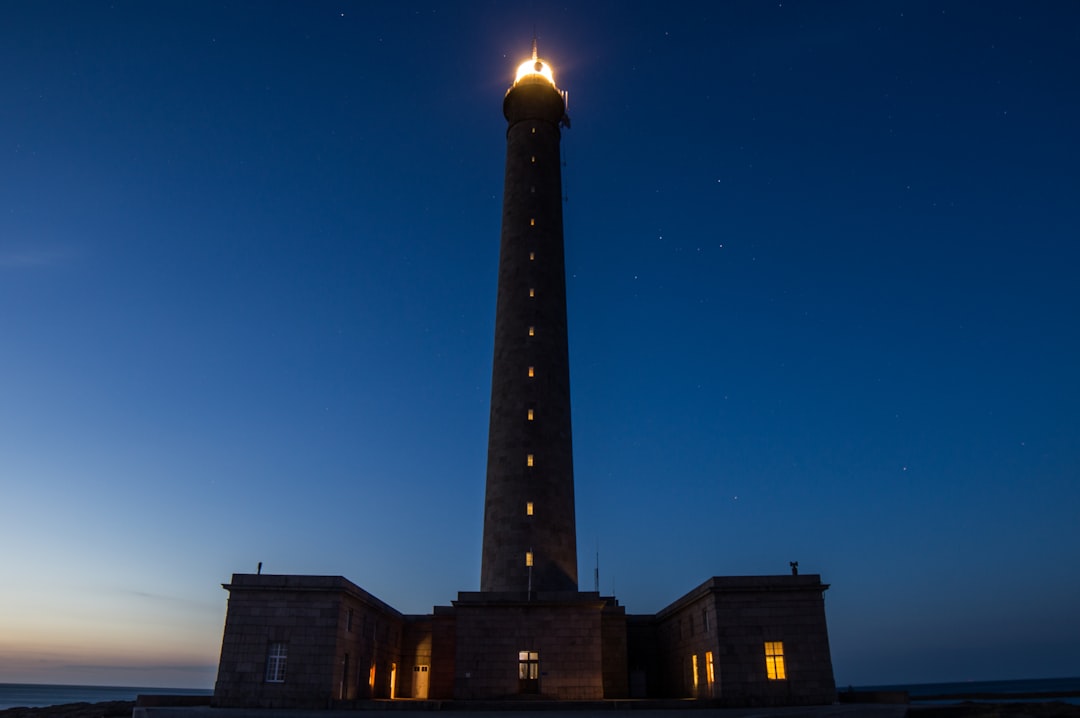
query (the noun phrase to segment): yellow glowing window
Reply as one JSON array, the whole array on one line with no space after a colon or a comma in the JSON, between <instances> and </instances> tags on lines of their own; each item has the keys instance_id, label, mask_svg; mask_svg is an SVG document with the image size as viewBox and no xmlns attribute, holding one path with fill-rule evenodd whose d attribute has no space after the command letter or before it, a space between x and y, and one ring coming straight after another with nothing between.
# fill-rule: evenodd
<instances>
[{"instance_id":1,"label":"yellow glowing window","mask_svg":"<svg viewBox=\"0 0 1080 718\"><path fill-rule=\"evenodd\" d=\"M768 679L773 680L781 680L786 679L786 672L785 668L782 642L765 642L765 654Z\"/></svg>"},{"instance_id":2,"label":"yellow glowing window","mask_svg":"<svg viewBox=\"0 0 1080 718\"><path fill-rule=\"evenodd\" d=\"M535 327L531 326L530 326L528 330L528 335L531 337L535 335Z\"/></svg>"},{"instance_id":3,"label":"yellow glowing window","mask_svg":"<svg viewBox=\"0 0 1080 718\"><path fill-rule=\"evenodd\" d=\"M533 554L530 550L530 552L526 552L526 557L525 562L527 567L533 567Z\"/></svg>"},{"instance_id":4,"label":"yellow glowing window","mask_svg":"<svg viewBox=\"0 0 1080 718\"><path fill-rule=\"evenodd\" d=\"M535 218L530 218L530 226L535 226Z\"/></svg>"},{"instance_id":5,"label":"yellow glowing window","mask_svg":"<svg viewBox=\"0 0 1080 718\"><path fill-rule=\"evenodd\" d=\"M535 259L535 254L534 252L530 252L529 255L529 259L530 261L534 261Z\"/></svg>"},{"instance_id":6,"label":"yellow glowing window","mask_svg":"<svg viewBox=\"0 0 1080 718\"><path fill-rule=\"evenodd\" d=\"M527 502L526 507L526 515L530 516L534 515L534 506L533 502Z\"/></svg>"},{"instance_id":7,"label":"yellow glowing window","mask_svg":"<svg viewBox=\"0 0 1080 718\"><path fill-rule=\"evenodd\" d=\"M539 678L539 673L538 652L532 651L521 651L519 654L519 679L535 681Z\"/></svg>"},{"instance_id":8,"label":"yellow glowing window","mask_svg":"<svg viewBox=\"0 0 1080 718\"><path fill-rule=\"evenodd\" d=\"M710 690L710 692L715 680L715 672L713 655L711 651L705 653L706 665L706 674L707 684Z\"/></svg>"},{"instance_id":9,"label":"yellow glowing window","mask_svg":"<svg viewBox=\"0 0 1080 718\"><path fill-rule=\"evenodd\" d=\"M534 163L536 162L536 157L534 156L531 157L531 162Z\"/></svg>"},{"instance_id":10,"label":"yellow glowing window","mask_svg":"<svg viewBox=\"0 0 1080 718\"><path fill-rule=\"evenodd\" d=\"M696 654L691 656L692 660L692 675L693 685L695 692L698 687L699 682L698 675L698 658Z\"/></svg>"},{"instance_id":11,"label":"yellow glowing window","mask_svg":"<svg viewBox=\"0 0 1080 718\"><path fill-rule=\"evenodd\" d=\"M534 410L532 409L528 409L527 412L527 417L528 421L533 421L534 419Z\"/></svg>"},{"instance_id":12,"label":"yellow glowing window","mask_svg":"<svg viewBox=\"0 0 1080 718\"><path fill-rule=\"evenodd\" d=\"M530 288L529 291L529 297L531 298L535 297L535 288Z\"/></svg>"},{"instance_id":13,"label":"yellow glowing window","mask_svg":"<svg viewBox=\"0 0 1080 718\"><path fill-rule=\"evenodd\" d=\"M532 454L527 454L527 466L529 467L533 467L534 465L534 455Z\"/></svg>"},{"instance_id":14,"label":"yellow glowing window","mask_svg":"<svg viewBox=\"0 0 1080 718\"><path fill-rule=\"evenodd\" d=\"M536 129L535 126L531 128L532 135L536 133Z\"/></svg>"},{"instance_id":15,"label":"yellow glowing window","mask_svg":"<svg viewBox=\"0 0 1080 718\"><path fill-rule=\"evenodd\" d=\"M533 366L529 366L528 369L528 377L532 379L535 375L535 370Z\"/></svg>"}]
</instances>

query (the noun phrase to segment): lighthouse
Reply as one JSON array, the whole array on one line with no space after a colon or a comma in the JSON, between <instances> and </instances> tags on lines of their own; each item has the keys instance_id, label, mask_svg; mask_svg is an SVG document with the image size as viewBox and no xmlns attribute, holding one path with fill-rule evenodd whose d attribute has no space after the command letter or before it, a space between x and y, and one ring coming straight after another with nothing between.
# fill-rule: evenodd
<instances>
[{"instance_id":1,"label":"lighthouse","mask_svg":"<svg viewBox=\"0 0 1080 718\"><path fill-rule=\"evenodd\" d=\"M578 591L565 269L560 146L562 128L567 127L566 94L557 88L551 66L538 57L535 40L531 58L520 65L503 102L503 113L508 121L490 413L481 575L481 592Z\"/></svg>"}]
</instances>

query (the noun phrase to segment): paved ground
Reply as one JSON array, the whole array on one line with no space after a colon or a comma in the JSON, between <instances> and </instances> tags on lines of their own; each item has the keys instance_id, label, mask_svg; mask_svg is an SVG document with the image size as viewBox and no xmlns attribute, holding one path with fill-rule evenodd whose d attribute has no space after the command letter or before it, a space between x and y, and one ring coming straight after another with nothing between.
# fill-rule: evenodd
<instances>
[{"instance_id":1,"label":"paved ground","mask_svg":"<svg viewBox=\"0 0 1080 718\"><path fill-rule=\"evenodd\" d=\"M446 713L444 718L516 718L539 717L545 715L561 718L859 718L906 718L908 705L836 704L831 706L769 708L711 709L615 709L542 711L480 711L454 710ZM134 709L133 718L373 718L373 711L326 711L219 709L203 707L189 708L154 707ZM386 718L433 718L443 712L394 710L378 712Z\"/></svg>"}]
</instances>

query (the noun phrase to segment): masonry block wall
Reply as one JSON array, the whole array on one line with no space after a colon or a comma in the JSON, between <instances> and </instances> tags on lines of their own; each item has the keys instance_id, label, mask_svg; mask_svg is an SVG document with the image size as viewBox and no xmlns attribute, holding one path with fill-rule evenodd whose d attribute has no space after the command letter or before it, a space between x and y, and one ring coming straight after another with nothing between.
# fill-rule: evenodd
<instances>
[{"instance_id":1,"label":"masonry block wall","mask_svg":"<svg viewBox=\"0 0 1080 718\"><path fill-rule=\"evenodd\" d=\"M405 619L402 643L402 664L398 674L398 684L395 697L402 698L425 699L432 697L431 688L431 679L434 667L433 646L433 635L434 615L406 615Z\"/></svg>"},{"instance_id":2,"label":"masonry block wall","mask_svg":"<svg viewBox=\"0 0 1080 718\"><path fill-rule=\"evenodd\" d=\"M477 593L461 593L455 603L457 651L454 697L458 699L495 699L519 696L521 692L519 673L519 652L526 651L538 653L539 675L537 695L558 700L595 700L604 698L602 638L602 613L606 603L595 594L575 594L573 599L552 600L540 594L529 601L523 593L517 601L503 594Z\"/></svg>"},{"instance_id":3,"label":"masonry block wall","mask_svg":"<svg viewBox=\"0 0 1080 718\"><path fill-rule=\"evenodd\" d=\"M215 706L277 708L288 707L327 708L334 700L389 694L391 670L399 655L402 615L342 577L233 574L231 583L223 585L230 593L214 700ZM275 661L280 670L271 676L267 664Z\"/></svg>"},{"instance_id":4,"label":"masonry block wall","mask_svg":"<svg viewBox=\"0 0 1080 718\"><path fill-rule=\"evenodd\" d=\"M627 619L624 608L618 605L613 598L608 598L601 616L603 675L603 698L629 698L627 656Z\"/></svg>"},{"instance_id":5,"label":"masonry block wall","mask_svg":"<svg viewBox=\"0 0 1080 718\"><path fill-rule=\"evenodd\" d=\"M432 651L435 661L432 667L432 674L430 681L429 697L435 699L450 699L454 698L456 666L457 626L456 615L453 608L448 606L435 606L432 624Z\"/></svg>"},{"instance_id":6,"label":"masonry block wall","mask_svg":"<svg viewBox=\"0 0 1080 718\"><path fill-rule=\"evenodd\" d=\"M714 577L657 614L655 628L661 667L660 681L665 695L684 697L714 697L729 705L774 705L827 704L835 701L835 685L828 642L823 593L828 588L817 575L795 576ZM769 676L770 652L773 675Z\"/></svg>"},{"instance_id":7,"label":"masonry block wall","mask_svg":"<svg viewBox=\"0 0 1080 718\"><path fill-rule=\"evenodd\" d=\"M626 620L627 646L628 696L634 698L654 697L663 695L660 678L661 673L655 619L654 615L627 615Z\"/></svg>"}]
</instances>

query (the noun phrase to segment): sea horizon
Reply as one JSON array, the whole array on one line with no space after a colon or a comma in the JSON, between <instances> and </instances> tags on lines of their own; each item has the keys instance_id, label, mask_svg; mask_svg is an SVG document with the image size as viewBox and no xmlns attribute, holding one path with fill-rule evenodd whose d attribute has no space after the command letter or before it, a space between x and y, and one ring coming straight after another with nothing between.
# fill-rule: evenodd
<instances>
[{"instance_id":1,"label":"sea horizon","mask_svg":"<svg viewBox=\"0 0 1080 718\"><path fill-rule=\"evenodd\" d=\"M134 701L138 695L213 695L213 688L179 688L144 686L113 686L39 683L0 683L0 710L19 707L36 708L74 703L96 703L112 701ZM907 691L913 702L919 702L921 697L973 693L995 695L994 702L1009 701L1009 694L1067 692L1080 692L1080 676L1072 677L1029 679L945 681L929 683L897 683L866 685L837 685L838 694L847 691ZM1080 706L1080 697L1040 699L1017 699L1027 702L1037 702L1041 700L1054 700Z\"/></svg>"},{"instance_id":2,"label":"sea horizon","mask_svg":"<svg viewBox=\"0 0 1080 718\"><path fill-rule=\"evenodd\" d=\"M213 688L185 688L142 686L115 686L37 683L0 683L0 710L22 707L37 708L74 703L97 703L113 701L134 701L138 695L213 695Z\"/></svg>"}]
</instances>

